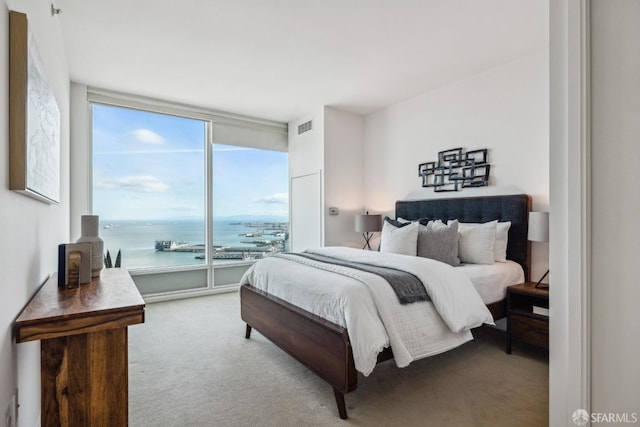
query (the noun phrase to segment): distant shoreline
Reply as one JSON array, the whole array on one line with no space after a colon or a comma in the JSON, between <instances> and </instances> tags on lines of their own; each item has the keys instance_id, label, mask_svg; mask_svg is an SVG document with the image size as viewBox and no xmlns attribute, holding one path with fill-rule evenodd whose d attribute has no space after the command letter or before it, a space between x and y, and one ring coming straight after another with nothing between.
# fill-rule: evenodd
<instances>
[{"instance_id":1,"label":"distant shoreline","mask_svg":"<svg viewBox=\"0 0 640 427\"><path fill-rule=\"evenodd\" d=\"M119 220L106 219L100 221L100 235L105 243L105 252L108 248L113 252L122 249L123 267L134 268L201 265L206 261L195 257L204 251L205 231L204 219ZM253 259L284 250L288 247L289 222L286 217L270 215L264 216L213 217L212 259Z\"/></svg>"}]
</instances>

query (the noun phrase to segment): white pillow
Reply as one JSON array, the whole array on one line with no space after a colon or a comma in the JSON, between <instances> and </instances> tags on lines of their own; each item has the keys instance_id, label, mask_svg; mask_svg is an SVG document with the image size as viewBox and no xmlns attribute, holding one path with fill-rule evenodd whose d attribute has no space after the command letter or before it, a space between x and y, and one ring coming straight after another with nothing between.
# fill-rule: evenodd
<instances>
[{"instance_id":1,"label":"white pillow","mask_svg":"<svg viewBox=\"0 0 640 427\"><path fill-rule=\"evenodd\" d=\"M508 241L508 231L512 222L508 221L506 222L497 222L496 228L496 232L494 244L494 260L497 262L507 262L506 254ZM459 232L463 229L470 227L481 225L483 225L479 223L459 223Z\"/></svg>"},{"instance_id":2,"label":"white pillow","mask_svg":"<svg viewBox=\"0 0 640 427\"><path fill-rule=\"evenodd\" d=\"M495 261L500 262L506 262L508 239L508 231L512 222L508 221L506 222L499 222L497 223L495 243L494 244L494 257Z\"/></svg>"},{"instance_id":3,"label":"white pillow","mask_svg":"<svg viewBox=\"0 0 640 427\"><path fill-rule=\"evenodd\" d=\"M385 220L383 226L381 235L380 252L387 252L415 256L417 255L417 244L419 223L415 222L402 227L396 227Z\"/></svg>"},{"instance_id":4,"label":"white pillow","mask_svg":"<svg viewBox=\"0 0 640 427\"><path fill-rule=\"evenodd\" d=\"M481 224L468 224L459 223L458 231L460 235L459 244L459 257L462 263L483 264L493 264L495 258L494 251L495 239L498 220L493 221Z\"/></svg>"}]
</instances>

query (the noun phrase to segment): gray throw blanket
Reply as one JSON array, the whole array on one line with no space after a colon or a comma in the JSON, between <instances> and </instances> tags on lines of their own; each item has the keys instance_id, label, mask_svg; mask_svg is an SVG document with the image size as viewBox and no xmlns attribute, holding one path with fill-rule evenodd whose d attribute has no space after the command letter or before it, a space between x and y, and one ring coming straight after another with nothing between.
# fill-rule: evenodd
<instances>
[{"instance_id":1,"label":"gray throw blanket","mask_svg":"<svg viewBox=\"0 0 640 427\"><path fill-rule=\"evenodd\" d=\"M431 301L423 284L420 279L411 273L404 271L392 268L362 263L348 261L336 258L316 254L304 253L288 253L287 256L298 256L324 263L332 264L355 269L375 274L383 278L388 282L396 294L401 304L408 304L421 301Z\"/></svg>"}]
</instances>

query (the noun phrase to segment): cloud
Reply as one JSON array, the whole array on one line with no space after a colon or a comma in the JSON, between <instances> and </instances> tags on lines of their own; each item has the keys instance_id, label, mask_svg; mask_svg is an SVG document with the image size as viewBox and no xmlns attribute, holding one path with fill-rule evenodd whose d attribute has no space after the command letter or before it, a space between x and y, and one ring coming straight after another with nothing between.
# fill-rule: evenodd
<instances>
[{"instance_id":1,"label":"cloud","mask_svg":"<svg viewBox=\"0 0 640 427\"><path fill-rule=\"evenodd\" d=\"M270 195L259 198L254 200L254 202L260 203L271 204L288 204L289 200L288 194L284 193L280 193L278 194Z\"/></svg>"},{"instance_id":2,"label":"cloud","mask_svg":"<svg viewBox=\"0 0 640 427\"><path fill-rule=\"evenodd\" d=\"M122 189L137 192L152 193L163 192L169 189L168 185L158 178L150 175L139 175L135 176L129 176L116 179L109 179L101 180L95 183L97 187L105 189Z\"/></svg>"},{"instance_id":3,"label":"cloud","mask_svg":"<svg viewBox=\"0 0 640 427\"><path fill-rule=\"evenodd\" d=\"M132 133L135 138L139 142L146 144L150 144L159 145L163 144L166 142L164 138L158 134L150 130L146 129L135 129Z\"/></svg>"}]
</instances>

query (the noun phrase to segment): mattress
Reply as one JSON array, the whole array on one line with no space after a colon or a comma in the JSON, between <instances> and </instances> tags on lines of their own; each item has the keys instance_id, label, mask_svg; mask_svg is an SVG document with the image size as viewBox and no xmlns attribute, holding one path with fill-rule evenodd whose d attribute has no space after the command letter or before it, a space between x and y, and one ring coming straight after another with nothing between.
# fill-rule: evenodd
<instances>
[{"instance_id":1,"label":"mattress","mask_svg":"<svg viewBox=\"0 0 640 427\"><path fill-rule=\"evenodd\" d=\"M516 284L524 282L524 273L522 268L518 263L511 261L504 262L506 263L498 262L490 265L464 264L456 268L463 272L471 281L485 304L489 304L503 300L506 296L507 287Z\"/></svg>"},{"instance_id":2,"label":"mattress","mask_svg":"<svg viewBox=\"0 0 640 427\"><path fill-rule=\"evenodd\" d=\"M399 368L408 365L411 361L441 353L473 339L469 329L484 323L493 324L492 318L470 280L459 269L431 259L335 247L315 249L311 252L357 262L366 261L373 264L394 267L410 272L421 279L432 300L402 306L386 281L375 274L338 266L317 266L315 261L295 256L295 262L286 256L265 258L252 266L242 278L241 284L250 284L254 287L291 303L307 311L348 329L352 346L356 369L367 376L376 365L377 355L384 347L391 345L394 349L394 358Z\"/></svg>"}]
</instances>

